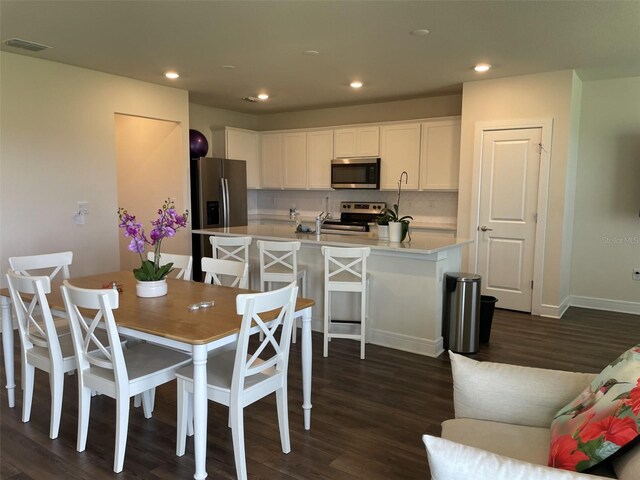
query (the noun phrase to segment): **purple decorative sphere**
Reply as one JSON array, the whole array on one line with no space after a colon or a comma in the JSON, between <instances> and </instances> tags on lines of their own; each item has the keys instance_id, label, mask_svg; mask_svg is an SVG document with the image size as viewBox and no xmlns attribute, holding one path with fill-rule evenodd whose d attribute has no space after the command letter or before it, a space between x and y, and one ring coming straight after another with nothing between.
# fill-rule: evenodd
<instances>
[{"instance_id":1,"label":"purple decorative sphere","mask_svg":"<svg viewBox=\"0 0 640 480\"><path fill-rule=\"evenodd\" d=\"M208 142L205 136L200 132L191 128L189 131L190 151L190 158L198 158L206 156L208 151Z\"/></svg>"}]
</instances>

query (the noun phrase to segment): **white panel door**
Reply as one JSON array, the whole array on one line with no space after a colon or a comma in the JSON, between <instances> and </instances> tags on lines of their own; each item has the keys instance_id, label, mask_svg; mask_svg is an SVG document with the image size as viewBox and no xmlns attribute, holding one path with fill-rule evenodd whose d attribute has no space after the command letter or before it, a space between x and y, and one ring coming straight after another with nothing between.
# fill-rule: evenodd
<instances>
[{"instance_id":1,"label":"white panel door","mask_svg":"<svg viewBox=\"0 0 640 480\"><path fill-rule=\"evenodd\" d=\"M229 128L226 131L226 154L224 158L245 160L247 163L247 187L256 189L260 187L260 169L259 154L260 150L259 139L259 132Z\"/></svg>"},{"instance_id":2,"label":"white panel door","mask_svg":"<svg viewBox=\"0 0 640 480\"><path fill-rule=\"evenodd\" d=\"M537 195L539 179L541 128L484 131L481 164L480 210L478 234L478 272L482 277L482 294L498 297L497 307L527 312L531 312L536 222Z\"/></svg>"},{"instance_id":3,"label":"white panel door","mask_svg":"<svg viewBox=\"0 0 640 480\"><path fill-rule=\"evenodd\" d=\"M261 169L261 184L263 188L282 188L283 183L282 166L282 134L277 133L271 134L261 134L261 157L260 161Z\"/></svg>"},{"instance_id":4,"label":"white panel door","mask_svg":"<svg viewBox=\"0 0 640 480\"><path fill-rule=\"evenodd\" d=\"M421 127L419 123L400 124L381 127L381 170L380 189L385 190L397 190L400 177L403 171L407 172L407 184L402 185L402 190L417 190L419 181L420 145L420 132Z\"/></svg>"}]
</instances>

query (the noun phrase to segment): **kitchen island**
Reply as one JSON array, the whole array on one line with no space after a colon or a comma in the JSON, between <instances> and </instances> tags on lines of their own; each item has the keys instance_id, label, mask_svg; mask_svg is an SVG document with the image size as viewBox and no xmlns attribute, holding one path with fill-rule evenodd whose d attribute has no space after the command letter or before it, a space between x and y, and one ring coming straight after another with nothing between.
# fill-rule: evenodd
<instances>
[{"instance_id":1,"label":"kitchen island","mask_svg":"<svg viewBox=\"0 0 640 480\"><path fill-rule=\"evenodd\" d=\"M252 288L258 288L259 268L258 254L255 240L300 241L302 246L298 256L299 265L307 268L307 296L317 301L313 311L312 329L322 331L323 319L324 265L320 247L324 245L347 247L367 246L371 248L371 254L368 260L368 271L370 275L369 317L367 327L367 342L434 357L443 352L442 329L443 277L446 272L459 272L461 263L460 247L473 241L469 240L414 233L410 242L394 243L377 239L374 233L353 235L302 233L295 232L292 224L273 223L213 229L193 230L193 234L231 236L250 236L254 238L251 248L252 276ZM346 295L343 302L335 296L333 317L344 319L357 318L359 303Z\"/></svg>"}]
</instances>

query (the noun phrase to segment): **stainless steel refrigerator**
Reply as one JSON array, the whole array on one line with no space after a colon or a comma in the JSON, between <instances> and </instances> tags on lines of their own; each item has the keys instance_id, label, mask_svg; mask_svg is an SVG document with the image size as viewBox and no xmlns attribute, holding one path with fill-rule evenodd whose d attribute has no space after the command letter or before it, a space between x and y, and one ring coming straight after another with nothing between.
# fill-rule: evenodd
<instances>
[{"instance_id":1,"label":"stainless steel refrigerator","mask_svg":"<svg viewBox=\"0 0 640 480\"><path fill-rule=\"evenodd\" d=\"M192 229L199 229L241 226L247 225L247 194L246 161L203 157L191 160L191 189ZM207 235L193 234L192 241L193 267L193 278L198 281L202 280L201 267L201 258L205 256L212 257L212 249Z\"/></svg>"}]
</instances>

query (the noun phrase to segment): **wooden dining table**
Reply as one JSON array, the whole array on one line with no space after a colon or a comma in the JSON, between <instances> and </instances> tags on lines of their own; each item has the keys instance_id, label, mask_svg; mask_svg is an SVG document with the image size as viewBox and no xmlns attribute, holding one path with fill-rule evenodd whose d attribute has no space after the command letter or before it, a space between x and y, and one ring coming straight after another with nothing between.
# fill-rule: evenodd
<instances>
[{"instance_id":1,"label":"wooden dining table","mask_svg":"<svg viewBox=\"0 0 640 480\"><path fill-rule=\"evenodd\" d=\"M192 355L194 368L194 390L193 401L194 423L195 479L206 479L207 397L207 353L237 340L242 317L236 313L236 295L252 291L181 280L168 279L168 294L162 297L144 298L136 296L136 281L131 271L115 272L68 279L72 285L84 288L102 288L113 284L120 286L119 307L114 313L119 332L125 335L188 352ZM315 303L313 299L297 298L294 316L302 318L302 369L304 428L309 431L311 420L311 344L311 308ZM2 323L4 359L10 408L15 406L15 381L13 363L13 336L5 333L13 331L8 289L0 289L0 306L2 310ZM63 310L60 282L52 282L52 288L48 298L51 310ZM188 307L203 301L214 301L213 306L194 310Z\"/></svg>"}]
</instances>

